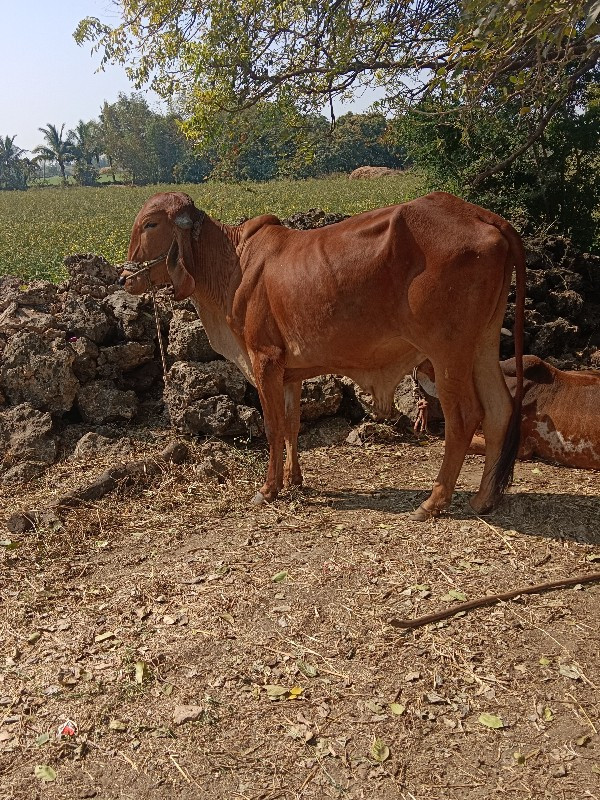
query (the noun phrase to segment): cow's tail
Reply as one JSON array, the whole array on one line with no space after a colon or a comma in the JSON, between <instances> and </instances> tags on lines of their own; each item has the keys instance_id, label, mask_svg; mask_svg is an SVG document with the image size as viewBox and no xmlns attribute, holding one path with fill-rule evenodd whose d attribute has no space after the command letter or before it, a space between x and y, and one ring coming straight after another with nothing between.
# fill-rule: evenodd
<instances>
[{"instance_id":1,"label":"cow's tail","mask_svg":"<svg viewBox=\"0 0 600 800\"><path fill-rule=\"evenodd\" d=\"M507 267L511 274L514 265L516 293L515 304L514 338L516 377L516 385L512 412L500 455L494 473L493 496L499 500L506 490L512 483L514 466L518 453L520 441L523 394L523 362L526 272L524 247L521 238L512 225L501 218L494 216L492 223L499 229L510 245L510 258Z\"/></svg>"}]
</instances>

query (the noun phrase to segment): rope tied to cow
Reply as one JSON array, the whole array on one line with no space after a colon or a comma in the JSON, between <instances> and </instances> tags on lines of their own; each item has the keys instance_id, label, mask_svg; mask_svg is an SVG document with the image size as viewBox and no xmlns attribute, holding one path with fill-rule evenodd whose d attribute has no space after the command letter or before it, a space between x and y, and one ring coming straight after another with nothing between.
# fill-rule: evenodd
<instances>
[{"instance_id":1,"label":"rope tied to cow","mask_svg":"<svg viewBox=\"0 0 600 800\"><path fill-rule=\"evenodd\" d=\"M163 340L160 327L160 319L156 297L156 287L151 281L149 271L151 267L166 259L168 254L164 253L159 256L151 260L143 262L137 262L127 261L122 264L117 265L120 273L125 269L135 268L135 271L131 272L127 277L136 277L145 273L148 290L151 295L156 327L163 372L163 379L166 386L169 380Z\"/></svg>"},{"instance_id":2,"label":"rope tied to cow","mask_svg":"<svg viewBox=\"0 0 600 800\"><path fill-rule=\"evenodd\" d=\"M418 365L413 370L411 375L412 387L412 394L417 406L417 415L413 427L415 434L428 433L428 401L425 393L419 383L417 378L418 370Z\"/></svg>"}]
</instances>

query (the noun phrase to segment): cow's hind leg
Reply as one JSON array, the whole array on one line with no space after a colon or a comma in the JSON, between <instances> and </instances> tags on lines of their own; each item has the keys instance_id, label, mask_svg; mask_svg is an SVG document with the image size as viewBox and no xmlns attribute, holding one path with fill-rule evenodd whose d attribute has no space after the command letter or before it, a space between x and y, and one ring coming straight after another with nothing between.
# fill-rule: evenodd
<instances>
[{"instance_id":1,"label":"cow's hind leg","mask_svg":"<svg viewBox=\"0 0 600 800\"><path fill-rule=\"evenodd\" d=\"M302 475L298 457L298 437L300 426L300 400L302 385L301 380L284 385L285 413L285 435L286 457L284 469L284 486L302 485Z\"/></svg>"},{"instance_id":2,"label":"cow's hind leg","mask_svg":"<svg viewBox=\"0 0 600 800\"><path fill-rule=\"evenodd\" d=\"M252 365L263 412L265 430L269 445L269 462L266 480L260 490L255 496L253 502L257 505L263 502L274 500L283 486L283 455L285 420L285 411L282 360L260 354L251 354Z\"/></svg>"},{"instance_id":3,"label":"cow's hind leg","mask_svg":"<svg viewBox=\"0 0 600 800\"><path fill-rule=\"evenodd\" d=\"M508 427L513 404L499 364L497 347L491 347L477 353L474 366L474 380L484 412L482 426L485 439L485 459L484 470L478 492L471 499L470 504L477 513L486 513L494 508L501 499L501 491L496 473L499 464L504 441Z\"/></svg>"},{"instance_id":4,"label":"cow's hind leg","mask_svg":"<svg viewBox=\"0 0 600 800\"><path fill-rule=\"evenodd\" d=\"M449 506L456 482L473 435L482 417L482 411L472 378L471 366L450 367L442 363L435 363L436 387L445 418L445 450L442 464L431 493L427 499L412 515L412 520L423 521L439 514ZM460 379L453 377L454 374L461 375Z\"/></svg>"}]
</instances>

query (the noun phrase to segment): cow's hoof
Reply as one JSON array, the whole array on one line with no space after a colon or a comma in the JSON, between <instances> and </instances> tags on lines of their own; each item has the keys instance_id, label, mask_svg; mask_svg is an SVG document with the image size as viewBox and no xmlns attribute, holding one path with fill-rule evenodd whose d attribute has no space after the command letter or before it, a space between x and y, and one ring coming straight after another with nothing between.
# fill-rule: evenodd
<instances>
[{"instance_id":1,"label":"cow's hoof","mask_svg":"<svg viewBox=\"0 0 600 800\"><path fill-rule=\"evenodd\" d=\"M436 513L427 509L421 504L418 508L409 515L409 520L417 522L423 522L429 520L433 518L438 515Z\"/></svg>"},{"instance_id":2,"label":"cow's hoof","mask_svg":"<svg viewBox=\"0 0 600 800\"><path fill-rule=\"evenodd\" d=\"M266 503L267 501L263 494L259 491L255 495L251 501L253 506L259 506Z\"/></svg>"},{"instance_id":3,"label":"cow's hoof","mask_svg":"<svg viewBox=\"0 0 600 800\"><path fill-rule=\"evenodd\" d=\"M487 515L494 511L498 503L493 501L485 500L482 502L475 494L469 501L469 505L476 515L481 516Z\"/></svg>"}]
</instances>

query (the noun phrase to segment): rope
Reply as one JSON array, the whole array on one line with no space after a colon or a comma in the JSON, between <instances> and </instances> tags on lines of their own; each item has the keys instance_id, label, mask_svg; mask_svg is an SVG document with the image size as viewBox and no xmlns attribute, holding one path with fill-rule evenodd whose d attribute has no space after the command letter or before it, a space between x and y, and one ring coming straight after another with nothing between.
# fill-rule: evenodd
<instances>
[{"instance_id":1,"label":"rope","mask_svg":"<svg viewBox=\"0 0 600 800\"><path fill-rule=\"evenodd\" d=\"M147 282L152 298L157 334L163 370L163 378L166 387L169 379L163 342L160 327L160 322L155 288L150 279L149 273L146 274Z\"/></svg>"},{"instance_id":2,"label":"rope","mask_svg":"<svg viewBox=\"0 0 600 800\"><path fill-rule=\"evenodd\" d=\"M424 433L428 432L428 400L417 379L418 366L413 369L411 377L412 383L412 393L417 405L417 416L414 423L413 429L415 433Z\"/></svg>"}]
</instances>

